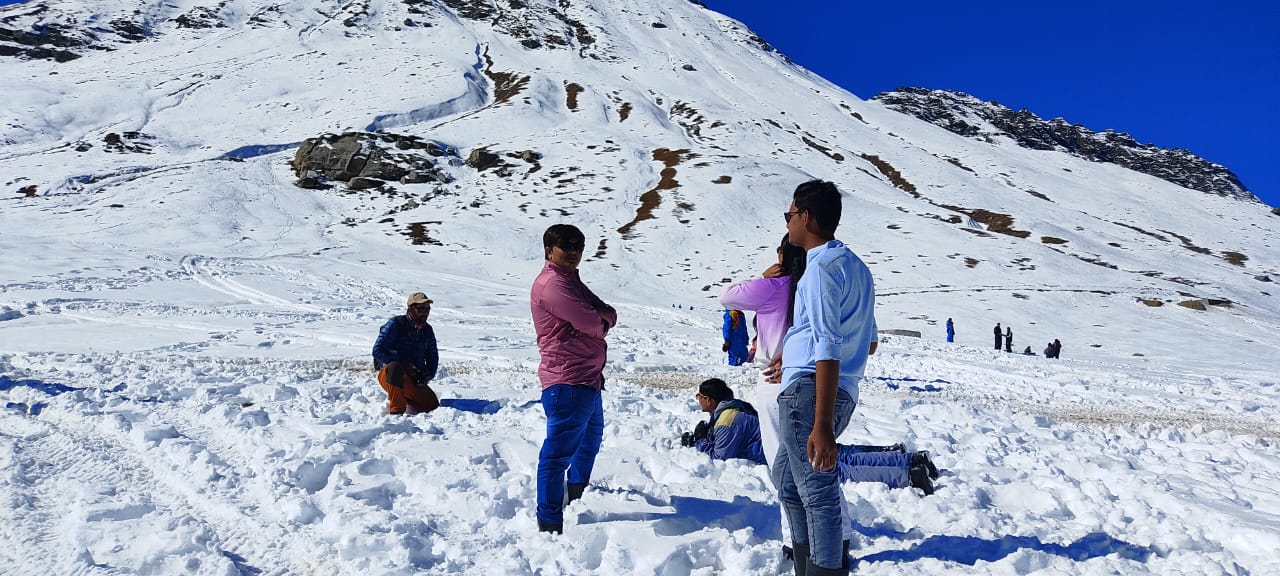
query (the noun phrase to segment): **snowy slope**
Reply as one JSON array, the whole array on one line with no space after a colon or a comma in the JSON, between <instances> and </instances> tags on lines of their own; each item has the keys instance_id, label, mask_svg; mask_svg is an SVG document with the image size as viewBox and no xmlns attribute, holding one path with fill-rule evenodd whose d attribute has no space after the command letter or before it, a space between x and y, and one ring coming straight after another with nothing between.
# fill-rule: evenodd
<instances>
[{"instance_id":1,"label":"snowy slope","mask_svg":"<svg viewBox=\"0 0 1280 576\"><path fill-rule=\"evenodd\" d=\"M860 533L854 556L869 573L1279 573L1280 503L1276 490L1278 258L1276 217L1259 204L1196 192L1116 166L962 137L840 90L761 45L742 25L692 3L392 1L71 2L47 0L0 8L0 26L93 32L70 61L0 57L0 254L0 459L3 463L0 573L688 573L771 574L781 572L773 498L763 468L711 461L671 443L696 420L689 387L716 374L749 395L755 371L720 366L717 295L727 280L753 277L771 261L792 188L810 177L834 180L847 195L840 237L866 260L876 278L880 328L923 331L925 338L888 337L869 367L863 403L844 442L909 444L932 451L946 470L937 496L848 484ZM606 439L594 491L571 510L567 537L553 540L533 528L533 474L543 424L526 290L541 261L539 234L556 221L575 223L589 236L583 276L623 319L611 340ZM298 189L290 164L298 142L324 133L367 129L414 135L467 151L537 151L541 159L483 171L449 163L450 184L398 184L371 191ZM409 418L388 418L366 357L378 327L417 288L432 294L446 369L438 388L452 407ZM1016 348L1062 339L1063 362L988 351L995 322L1013 326ZM959 346L938 343L947 317L956 319ZM414 245L413 229L434 241Z\"/></svg>"}]
</instances>

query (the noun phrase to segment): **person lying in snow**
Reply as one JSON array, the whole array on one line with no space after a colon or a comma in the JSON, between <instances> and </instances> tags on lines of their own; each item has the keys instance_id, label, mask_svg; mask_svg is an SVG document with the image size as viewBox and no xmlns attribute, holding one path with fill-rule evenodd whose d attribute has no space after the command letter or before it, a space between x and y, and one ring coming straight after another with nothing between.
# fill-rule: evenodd
<instances>
[{"instance_id":1,"label":"person lying in snow","mask_svg":"<svg viewBox=\"0 0 1280 576\"><path fill-rule=\"evenodd\" d=\"M403 414L408 406L419 412L430 412L440 405L438 398L428 384L435 376L438 368L438 351L433 329L427 321L431 310L432 301L423 292L415 292L407 298L405 314L393 317L382 326L372 352L378 382L388 395L389 414Z\"/></svg>"},{"instance_id":2,"label":"person lying in snow","mask_svg":"<svg viewBox=\"0 0 1280 576\"><path fill-rule=\"evenodd\" d=\"M761 442L758 412L750 403L735 398L733 392L722 379L712 378L701 383L695 397L702 411L711 415L708 421L700 421L692 432L684 432L681 439L682 446L693 447L715 459L745 459L760 464L766 463ZM838 445L837 465L840 482L881 482L893 488L910 487L920 488L927 496L935 491L931 480L937 478L938 472L925 450L908 454L901 443L888 446Z\"/></svg>"}]
</instances>

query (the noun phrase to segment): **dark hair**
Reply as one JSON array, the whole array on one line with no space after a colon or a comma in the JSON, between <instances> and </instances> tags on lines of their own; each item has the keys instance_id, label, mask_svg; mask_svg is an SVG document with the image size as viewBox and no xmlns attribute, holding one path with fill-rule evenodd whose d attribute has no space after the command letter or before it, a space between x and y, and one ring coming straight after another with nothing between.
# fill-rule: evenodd
<instances>
[{"instance_id":1,"label":"dark hair","mask_svg":"<svg viewBox=\"0 0 1280 576\"><path fill-rule=\"evenodd\" d=\"M823 232L833 234L838 226L841 216L841 201L840 192L833 183L816 179L801 184L796 189L793 195L793 199L797 212L807 212L816 220L819 230Z\"/></svg>"},{"instance_id":2,"label":"dark hair","mask_svg":"<svg viewBox=\"0 0 1280 576\"><path fill-rule=\"evenodd\" d=\"M565 250L572 246L581 249L585 244L585 236L576 226L568 224L554 224L545 231L543 237L544 248L550 248L558 246Z\"/></svg>"},{"instance_id":3,"label":"dark hair","mask_svg":"<svg viewBox=\"0 0 1280 576\"><path fill-rule=\"evenodd\" d=\"M704 381L699 385L699 393L713 399L717 404L726 400L734 399L734 393L723 380L716 378L712 378Z\"/></svg>"},{"instance_id":4,"label":"dark hair","mask_svg":"<svg viewBox=\"0 0 1280 576\"><path fill-rule=\"evenodd\" d=\"M799 281L805 271L807 264L807 253L803 248L789 244L789 234L784 233L778 251L782 255L780 265L782 273L789 276L789 295L787 311L788 327L793 323L795 295Z\"/></svg>"}]
</instances>

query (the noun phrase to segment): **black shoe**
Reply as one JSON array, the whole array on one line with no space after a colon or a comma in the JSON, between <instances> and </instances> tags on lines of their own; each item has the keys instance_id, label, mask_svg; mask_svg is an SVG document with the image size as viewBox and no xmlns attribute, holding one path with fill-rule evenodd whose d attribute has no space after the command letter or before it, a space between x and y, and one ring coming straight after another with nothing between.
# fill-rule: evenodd
<instances>
[{"instance_id":1,"label":"black shoe","mask_svg":"<svg viewBox=\"0 0 1280 576\"><path fill-rule=\"evenodd\" d=\"M929 477L936 480L939 476L939 472L935 465L932 462L927 451L918 451L913 453L910 459L910 466L923 466L927 469Z\"/></svg>"},{"instance_id":2,"label":"black shoe","mask_svg":"<svg viewBox=\"0 0 1280 576\"><path fill-rule=\"evenodd\" d=\"M565 506L567 506L574 501L581 498L588 484L584 483L580 484L568 483L566 489L566 495Z\"/></svg>"},{"instance_id":3,"label":"black shoe","mask_svg":"<svg viewBox=\"0 0 1280 576\"><path fill-rule=\"evenodd\" d=\"M783 558L790 561L794 561L794 553L793 549L789 546L783 544L782 550Z\"/></svg>"},{"instance_id":4,"label":"black shoe","mask_svg":"<svg viewBox=\"0 0 1280 576\"><path fill-rule=\"evenodd\" d=\"M809 561L810 555L810 549L808 544L801 544L793 543L793 551L794 555L793 560L794 573L798 576L806 576L810 565Z\"/></svg>"},{"instance_id":5,"label":"black shoe","mask_svg":"<svg viewBox=\"0 0 1280 576\"><path fill-rule=\"evenodd\" d=\"M910 484L912 487L922 489L925 495L930 495L934 493L934 487L928 473L928 468L922 465L913 465L908 470Z\"/></svg>"},{"instance_id":6,"label":"black shoe","mask_svg":"<svg viewBox=\"0 0 1280 576\"><path fill-rule=\"evenodd\" d=\"M901 443L896 443L889 446L887 451L892 452L900 452L905 453L906 451L905 445Z\"/></svg>"},{"instance_id":7,"label":"black shoe","mask_svg":"<svg viewBox=\"0 0 1280 576\"><path fill-rule=\"evenodd\" d=\"M547 532L557 534L563 534L563 524L552 524L539 520L537 521L539 532Z\"/></svg>"}]
</instances>

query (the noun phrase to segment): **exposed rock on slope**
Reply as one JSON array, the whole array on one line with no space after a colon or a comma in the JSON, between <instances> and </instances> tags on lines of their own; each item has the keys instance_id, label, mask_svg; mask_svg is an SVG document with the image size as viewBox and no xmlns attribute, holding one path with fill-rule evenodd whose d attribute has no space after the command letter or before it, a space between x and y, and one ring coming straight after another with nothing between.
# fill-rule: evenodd
<instances>
[{"instance_id":1,"label":"exposed rock on slope","mask_svg":"<svg viewBox=\"0 0 1280 576\"><path fill-rule=\"evenodd\" d=\"M305 140L299 147L292 164L293 170L299 178L295 185L305 188L323 187L325 179L344 182L354 189L377 187L379 181L399 181L403 183L419 183L431 181L446 183L452 180L447 173L438 169L431 157L444 156L447 151L437 144L416 137L383 133L376 134L351 132L338 135L329 134Z\"/></svg>"},{"instance_id":2,"label":"exposed rock on slope","mask_svg":"<svg viewBox=\"0 0 1280 576\"><path fill-rule=\"evenodd\" d=\"M991 141L994 136L1006 135L1023 147L1039 150L1057 150L1096 162L1108 162L1198 191L1255 202L1259 201L1228 168L1204 159L1184 149L1167 149L1137 142L1129 134L1106 130L1098 133L1060 118L1047 121L1025 109L1016 111L994 102L985 102L971 95L952 91L910 87L901 87L894 91L878 94L873 99L896 111L911 115L963 136Z\"/></svg>"},{"instance_id":3,"label":"exposed rock on slope","mask_svg":"<svg viewBox=\"0 0 1280 576\"><path fill-rule=\"evenodd\" d=\"M52 60L58 62L67 62L79 58L90 50L111 50L113 44L142 41L151 35L145 25L131 19L134 15L121 14L114 18L97 15L86 23L79 15L69 11L63 12L51 10L47 4L40 2L33 2L26 5L12 7L0 16L0 56L10 56L27 60Z\"/></svg>"}]
</instances>

